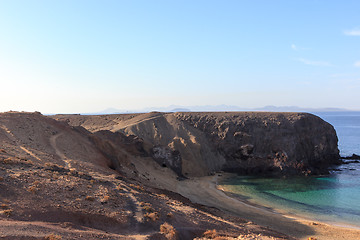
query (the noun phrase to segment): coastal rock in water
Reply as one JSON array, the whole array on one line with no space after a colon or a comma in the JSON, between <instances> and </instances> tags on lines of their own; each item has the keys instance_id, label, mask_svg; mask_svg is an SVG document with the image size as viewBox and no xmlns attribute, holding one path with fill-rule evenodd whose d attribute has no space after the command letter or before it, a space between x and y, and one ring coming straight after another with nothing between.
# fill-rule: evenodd
<instances>
[{"instance_id":1,"label":"coastal rock in water","mask_svg":"<svg viewBox=\"0 0 360 240\"><path fill-rule=\"evenodd\" d=\"M342 158L342 159L355 160L360 160L360 155L354 154L351 155L353 156L343 157Z\"/></svg>"}]
</instances>

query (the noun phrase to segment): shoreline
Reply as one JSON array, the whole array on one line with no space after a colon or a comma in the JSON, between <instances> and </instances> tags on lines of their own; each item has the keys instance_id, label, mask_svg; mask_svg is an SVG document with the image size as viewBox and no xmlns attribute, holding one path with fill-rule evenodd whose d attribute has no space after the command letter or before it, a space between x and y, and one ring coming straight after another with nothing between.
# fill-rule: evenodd
<instances>
[{"instance_id":1,"label":"shoreline","mask_svg":"<svg viewBox=\"0 0 360 240\"><path fill-rule=\"evenodd\" d=\"M273 206L275 207L262 205L261 203L255 202L257 201L253 202L244 199L248 197L238 194L232 193L223 188L222 185L219 184L217 178L215 182L216 188L216 189L223 192L223 193L231 198L237 199L237 200L249 205L250 206L256 207L272 213L284 215L284 216L302 221L315 222L332 226L339 227L348 228L356 230L360 230L360 225L354 225L348 222L344 221L335 221L329 220L330 221L315 219L310 215L304 214L303 215L295 213L291 213L286 210L287 209L282 209L275 206ZM216 176L221 178L220 179L229 177L234 176L233 174L229 173L225 173L225 176Z\"/></svg>"},{"instance_id":2,"label":"shoreline","mask_svg":"<svg viewBox=\"0 0 360 240\"><path fill-rule=\"evenodd\" d=\"M267 227L273 230L298 239L307 239L310 237L314 237L318 240L345 239L351 240L360 239L360 229L352 226L338 226L337 223L330 223L314 220L310 218L308 219L295 215L287 214L280 211L275 211L278 209L269 209L265 206L250 204L245 200L233 197L228 195L222 190L218 188L218 177L223 178L230 175L228 174L222 174L222 176L218 176L218 175L185 180L176 184L176 192L190 199L191 201L211 207L215 207L224 212L229 213L259 225L263 227Z\"/></svg>"},{"instance_id":3,"label":"shoreline","mask_svg":"<svg viewBox=\"0 0 360 240\"><path fill-rule=\"evenodd\" d=\"M360 239L360 230L347 227L331 225L319 221L315 221L311 219L302 219L287 214L271 211L260 205L256 206L249 204L242 200L231 197L226 194L217 188L217 183L220 178L224 178L233 174L227 173L221 173L222 176L213 176L195 177L180 181L176 180L176 175L170 169L160 167L157 163L151 162L143 162L138 159L134 159L137 168L140 172L149 173L153 176L148 183L153 186L175 192L187 198L192 202L206 206L215 208L227 215L232 215L245 220L244 228L249 228L260 227L284 234L288 236L292 239L308 240L309 237L314 237L318 240L336 240L340 239L355 240Z\"/></svg>"}]
</instances>

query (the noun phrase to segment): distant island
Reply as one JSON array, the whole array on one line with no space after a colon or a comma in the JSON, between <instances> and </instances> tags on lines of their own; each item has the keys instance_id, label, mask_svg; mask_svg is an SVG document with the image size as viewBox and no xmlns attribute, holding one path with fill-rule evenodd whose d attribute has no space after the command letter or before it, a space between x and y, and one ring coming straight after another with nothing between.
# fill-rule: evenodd
<instances>
[{"instance_id":1,"label":"distant island","mask_svg":"<svg viewBox=\"0 0 360 240\"><path fill-rule=\"evenodd\" d=\"M137 113L145 113L154 111L165 112L218 112L231 111L235 112L240 111L254 111L277 112L308 112L312 113L321 112L334 112L355 111L351 110L342 108L306 108L295 106L268 106L257 108L245 108L237 106L227 105L221 104L223 105L215 105L193 106L188 106L172 105L165 107L152 107L137 109L124 109L108 108L99 112L83 113L81 114L88 115L116 114Z\"/></svg>"}]
</instances>

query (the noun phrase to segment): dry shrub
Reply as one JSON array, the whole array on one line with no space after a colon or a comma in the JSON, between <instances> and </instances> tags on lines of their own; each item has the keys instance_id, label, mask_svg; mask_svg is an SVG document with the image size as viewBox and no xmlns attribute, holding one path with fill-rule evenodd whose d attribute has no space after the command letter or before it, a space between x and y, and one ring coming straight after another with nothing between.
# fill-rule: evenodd
<instances>
[{"instance_id":1,"label":"dry shrub","mask_svg":"<svg viewBox=\"0 0 360 240\"><path fill-rule=\"evenodd\" d=\"M46 240L60 240L63 238L59 235L51 234L46 236L43 238Z\"/></svg>"},{"instance_id":2,"label":"dry shrub","mask_svg":"<svg viewBox=\"0 0 360 240\"><path fill-rule=\"evenodd\" d=\"M36 193L39 189L35 186L30 186L28 189L29 192Z\"/></svg>"},{"instance_id":3,"label":"dry shrub","mask_svg":"<svg viewBox=\"0 0 360 240\"><path fill-rule=\"evenodd\" d=\"M170 213L166 213L168 214L166 215L168 218L172 218L173 217L173 213L172 212L168 212Z\"/></svg>"},{"instance_id":4,"label":"dry shrub","mask_svg":"<svg viewBox=\"0 0 360 240\"><path fill-rule=\"evenodd\" d=\"M149 213L156 211L150 206L145 206L141 207L144 208L142 209Z\"/></svg>"},{"instance_id":5,"label":"dry shrub","mask_svg":"<svg viewBox=\"0 0 360 240\"><path fill-rule=\"evenodd\" d=\"M318 240L314 237L309 237L308 240Z\"/></svg>"},{"instance_id":6,"label":"dry shrub","mask_svg":"<svg viewBox=\"0 0 360 240\"><path fill-rule=\"evenodd\" d=\"M140 190L144 191L144 187L139 185L131 184L129 184L129 186L138 190Z\"/></svg>"},{"instance_id":7,"label":"dry shrub","mask_svg":"<svg viewBox=\"0 0 360 240\"><path fill-rule=\"evenodd\" d=\"M27 165L34 165L32 161L27 159L24 159L24 161L25 161Z\"/></svg>"},{"instance_id":8,"label":"dry shrub","mask_svg":"<svg viewBox=\"0 0 360 240\"><path fill-rule=\"evenodd\" d=\"M152 207L150 203L140 202L140 205L144 211L149 212L147 213L155 212L155 211Z\"/></svg>"},{"instance_id":9,"label":"dry shrub","mask_svg":"<svg viewBox=\"0 0 360 240\"><path fill-rule=\"evenodd\" d=\"M166 238L170 240L174 240L178 239L178 237L177 232L173 226L168 223L165 222L165 223L160 226L160 232L164 234Z\"/></svg>"},{"instance_id":10,"label":"dry shrub","mask_svg":"<svg viewBox=\"0 0 360 240\"><path fill-rule=\"evenodd\" d=\"M218 236L216 235L218 235L216 230L214 228L213 230L209 230L205 231L203 235L205 238L214 239Z\"/></svg>"},{"instance_id":11,"label":"dry shrub","mask_svg":"<svg viewBox=\"0 0 360 240\"><path fill-rule=\"evenodd\" d=\"M69 175L77 176L78 175L78 171L74 168L70 168L68 174Z\"/></svg>"},{"instance_id":12,"label":"dry shrub","mask_svg":"<svg viewBox=\"0 0 360 240\"><path fill-rule=\"evenodd\" d=\"M4 210L3 213L8 217L12 215L13 211L12 209L6 209L8 210Z\"/></svg>"},{"instance_id":13,"label":"dry shrub","mask_svg":"<svg viewBox=\"0 0 360 240\"><path fill-rule=\"evenodd\" d=\"M34 186L38 186L40 183L40 181L34 181L33 184Z\"/></svg>"},{"instance_id":14,"label":"dry shrub","mask_svg":"<svg viewBox=\"0 0 360 240\"><path fill-rule=\"evenodd\" d=\"M9 205L8 205L4 203L0 205L0 208L3 209L9 209Z\"/></svg>"},{"instance_id":15,"label":"dry shrub","mask_svg":"<svg viewBox=\"0 0 360 240\"><path fill-rule=\"evenodd\" d=\"M0 149L1 154L2 153L6 153L6 152L4 149Z\"/></svg>"},{"instance_id":16,"label":"dry shrub","mask_svg":"<svg viewBox=\"0 0 360 240\"><path fill-rule=\"evenodd\" d=\"M50 175L51 173L51 178L55 180L60 178L60 176L58 172L51 172Z\"/></svg>"},{"instance_id":17,"label":"dry shrub","mask_svg":"<svg viewBox=\"0 0 360 240\"><path fill-rule=\"evenodd\" d=\"M156 194L159 198L167 200L168 199L169 199L167 195L163 194Z\"/></svg>"},{"instance_id":18,"label":"dry shrub","mask_svg":"<svg viewBox=\"0 0 360 240\"><path fill-rule=\"evenodd\" d=\"M110 196L107 195L103 197L100 201L102 203L106 203L110 200Z\"/></svg>"},{"instance_id":19,"label":"dry shrub","mask_svg":"<svg viewBox=\"0 0 360 240\"><path fill-rule=\"evenodd\" d=\"M66 169L63 167L57 164L53 163L45 163L45 168L46 166L45 170L47 170L59 172L70 172L70 170Z\"/></svg>"},{"instance_id":20,"label":"dry shrub","mask_svg":"<svg viewBox=\"0 0 360 240\"><path fill-rule=\"evenodd\" d=\"M96 199L92 196L87 196L86 195L85 200L89 201L93 201Z\"/></svg>"},{"instance_id":21,"label":"dry shrub","mask_svg":"<svg viewBox=\"0 0 360 240\"><path fill-rule=\"evenodd\" d=\"M15 161L11 158L5 158L7 159L3 159L3 163L5 164L9 164L14 162Z\"/></svg>"},{"instance_id":22,"label":"dry shrub","mask_svg":"<svg viewBox=\"0 0 360 240\"><path fill-rule=\"evenodd\" d=\"M0 181L3 181L5 179L2 177L0 177Z\"/></svg>"},{"instance_id":23,"label":"dry shrub","mask_svg":"<svg viewBox=\"0 0 360 240\"><path fill-rule=\"evenodd\" d=\"M158 220L159 218L159 214L156 212L150 212L152 213L148 213L144 214L145 219L149 221L150 220L154 222Z\"/></svg>"}]
</instances>

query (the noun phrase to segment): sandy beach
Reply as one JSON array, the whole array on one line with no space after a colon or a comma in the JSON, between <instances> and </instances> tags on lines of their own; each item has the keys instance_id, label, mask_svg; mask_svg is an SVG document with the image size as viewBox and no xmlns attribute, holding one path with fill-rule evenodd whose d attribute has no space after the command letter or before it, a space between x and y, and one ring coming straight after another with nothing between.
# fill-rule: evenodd
<instances>
[{"instance_id":1,"label":"sandy beach","mask_svg":"<svg viewBox=\"0 0 360 240\"><path fill-rule=\"evenodd\" d=\"M229 213L248 221L249 227L256 227L256 224L273 230L277 232L285 234L296 239L307 239L314 236L317 240L336 240L341 239L352 240L356 240L360 239L360 230L348 227L341 227L326 223L301 218L297 216L290 216L273 211L261 206L255 206L247 203L238 198L234 198L228 195L223 191L217 188L217 184L221 179L229 176L231 174L221 173L222 177L218 175L187 179L182 181L176 180L176 176L169 169L160 167L156 164L149 162L145 163L142 161L135 161L137 169L141 172L150 170L153 177L150 182L160 188L164 188L168 190L176 192L196 203L211 207L217 208L225 213Z\"/></svg>"}]
</instances>

